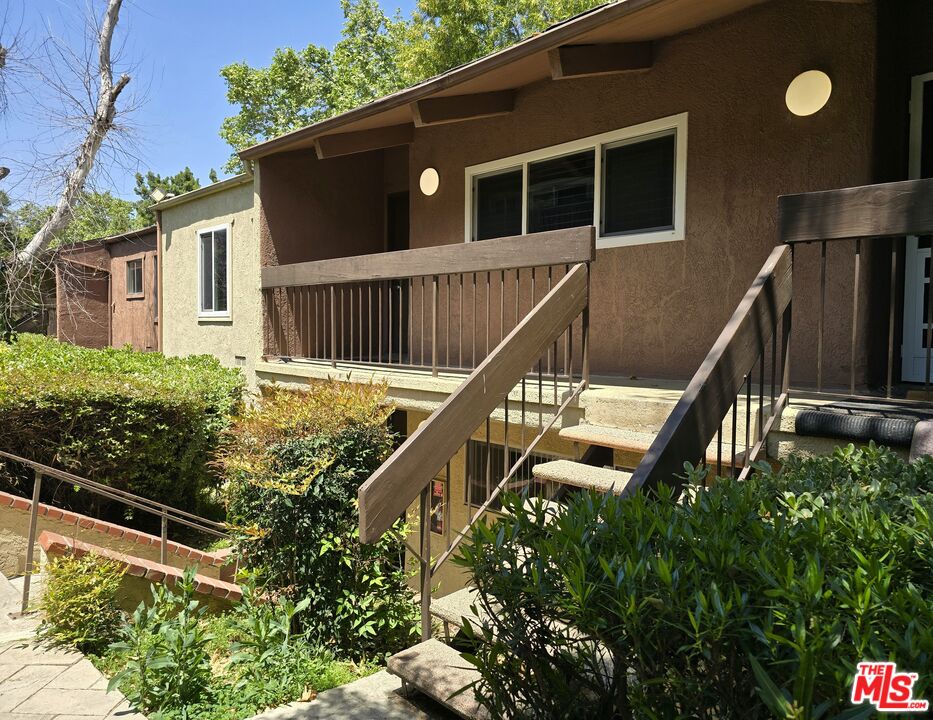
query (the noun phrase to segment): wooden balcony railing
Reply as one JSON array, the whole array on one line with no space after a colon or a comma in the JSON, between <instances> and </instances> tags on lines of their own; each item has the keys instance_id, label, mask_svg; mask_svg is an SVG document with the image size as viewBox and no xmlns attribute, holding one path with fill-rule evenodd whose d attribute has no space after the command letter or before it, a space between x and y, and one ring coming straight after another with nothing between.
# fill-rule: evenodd
<instances>
[{"instance_id":1,"label":"wooden balcony railing","mask_svg":"<svg viewBox=\"0 0 933 720\"><path fill-rule=\"evenodd\" d=\"M287 360L304 359L329 362L333 366L344 363L431 369L435 375L441 370L471 370L478 366L575 264L594 259L593 228L585 227L472 243L440 246L263 268L261 281L264 305L265 355ZM575 339L570 333L556 340L542 370L551 377L571 376Z\"/></svg>"},{"instance_id":2,"label":"wooden balcony railing","mask_svg":"<svg viewBox=\"0 0 933 720\"><path fill-rule=\"evenodd\" d=\"M860 393L857 369L868 345L886 345L883 388L886 398L892 398L896 375L896 328L899 322L898 301L901 294L898 273L898 256L906 257L907 236L928 236L933 234L933 178L883 184L779 197L779 239L793 248L794 263L801 268L819 269L819 290L817 310L815 388L817 392L853 397ZM889 274L887 306L882 313L867 291L864 275L866 266L877 273ZM848 388L827 382L826 375L837 368L827 367L826 354L828 349L836 361L848 361ZM848 322L848 347L828 347L826 329L847 316ZM926 359L925 386L929 391L933 340L925 332L924 341ZM926 292L923 314L927 328L933 328L933 293ZM873 317L864 323L864 314L873 310ZM878 381L873 389L882 389Z\"/></svg>"}]
</instances>

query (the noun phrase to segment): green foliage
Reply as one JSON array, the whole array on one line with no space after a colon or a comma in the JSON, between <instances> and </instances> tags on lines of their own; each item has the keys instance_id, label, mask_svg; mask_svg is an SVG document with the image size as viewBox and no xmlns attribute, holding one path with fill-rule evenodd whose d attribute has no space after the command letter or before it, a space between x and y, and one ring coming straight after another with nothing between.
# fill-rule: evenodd
<instances>
[{"instance_id":1,"label":"green foliage","mask_svg":"<svg viewBox=\"0 0 933 720\"><path fill-rule=\"evenodd\" d=\"M155 215L149 208L153 203L150 193L159 188L162 192L178 195L200 188L200 182L188 166L174 175L161 176L149 170L145 176L136 172L134 193L139 199L134 205L137 216L140 218L141 226L151 225L155 223Z\"/></svg>"},{"instance_id":2,"label":"green foliage","mask_svg":"<svg viewBox=\"0 0 933 720\"><path fill-rule=\"evenodd\" d=\"M108 689L120 688L129 701L145 713L156 712L168 717L167 712L178 711L177 718L190 718L189 709L203 702L208 696L212 674L208 647L211 637L205 630L204 617L207 609L194 598L195 568L190 567L178 584L180 592L176 593L161 584L152 584L152 605L142 602L134 612L132 622L123 629L121 640L110 647L125 656L124 668L111 678Z\"/></svg>"},{"instance_id":3,"label":"green foliage","mask_svg":"<svg viewBox=\"0 0 933 720\"><path fill-rule=\"evenodd\" d=\"M692 487L682 503L666 488L628 498L580 494L547 525L544 506L511 496L504 501L506 513L491 527L479 526L459 562L472 570L487 620L473 632L477 650L470 657L483 675L477 690L497 717L780 718L808 720L867 716L865 708L851 710L847 698L856 663L863 659L891 660L919 675L917 697L933 695L933 524L933 461L926 459L907 465L886 449L842 449L830 458L793 461L777 474L764 466L746 482L719 480L712 488Z\"/></svg>"},{"instance_id":4,"label":"green foliage","mask_svg":"<svg viewBox=\"0 0 933 720\"><path fill-rule=\"evenodd\" d=\"M54 238L49 247L56 247L119 234L143 227L147 224L138 217L132 202L114 196L109 192L96 192L86 191L81 194L75 206L73 218L64 231ZM55 208L31 202L24 202L4 213L6 224L0 228L3 250L21 249L45 223Z\"/></svg>"},{"instance_id":5,"label":"green foliage","mask_svg":"<svg viewBox=\"0 0 933 720\"><path fill-rule=\"evenodd\" d=\"M117 563L91 554L80 557L69 555L50 558L45 567L45 589L38 606L44 619L38 630L39 637L50 645L68 647L86 653L100 651L116 638L122 619L116 598L124 571Z\"/></svg>"},{"instance_id":6,"label":"green foliage","mask_svg":"<svg viewBox=\"0 0 933 720\"><path fill-rule=\"evenodd\" d=\"M0 343L0 425L3 429L3 449L137 494L194 511L204 508L205 496L216 483L208 464L225 426L242 405L243 378L237 370L223 368L214 357L169 358L157 353L141 353L128 348L95 350L75 346L42 336L19 334L12 343ZM72 492L57 495L56 502L68 502L77 510L89 510L92 498ZM49 493L55 484L48 482Z\"/></svg>"},{"instance_id":7,"label":"green foliage","mask_svg":"<svg viewBox=\"0 0 933 720\"><path fill-rule=\"evenodd\" d=\"M247 565L262 570L269 586L310 601L298 624L311 642L354 658L389 652L405 644L415 630L417 618L403 564L403 545L406 529L401 522L376 545L359 543L357 489L391 452L392 436L385 423L390 409L385 404L384 388L336 382L313 383L306 394L270 389L259 406L247 411L233 429L231 441L221 462L229 481L228 521L237 527L237 549Z\"/></svg>"},{"instance_id":8,"label":"green foliage","mask_svg":"<svg viewBox=\"0 0 933 720\"><path fill-rule=\"evenodd\" d=\"M260 593L251 582L246 582L244 598L228 613L208 617L205 606L193 597L193 573L188 572L176 592L161 587L153 590L153 599L149 607L142 603L134 613L133 621L123 629L122 637L98 663L111 677L110 688L119 688L136 708L155 720L238 720L262 711L356 679L372 670L336 660L328 653L314 648L303 636L291 632L297 615L304 611L308 602L294 603L283 595Z\"/></svg>"},{"instance_id":9,"label":"green foliage","mask_svg":"<svg viewBox=\"0 0 933 720\"><path fill-rule=\"evenodd\" d=\"M266 68L254 68L242 62L225 66L220 72L227 85L227 100L240 108L236 114L224 120L219 134L236 150L338 114L509 45L560 20L599 4L598 0L466 0L420 0L410 19L385 14L378 0L341 0L345 21L341 37L332 50L312 44L303 49L279 48ZM229 171L240 169L239 160L234 154L224 168Z\"/></svg>"}]
</instances>

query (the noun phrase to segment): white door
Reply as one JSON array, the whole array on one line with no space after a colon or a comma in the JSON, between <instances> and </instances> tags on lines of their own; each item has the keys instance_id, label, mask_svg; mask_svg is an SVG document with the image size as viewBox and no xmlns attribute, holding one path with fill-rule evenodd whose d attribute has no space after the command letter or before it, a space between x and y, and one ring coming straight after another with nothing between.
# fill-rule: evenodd
<instances>
[{"instance_id":1,"label":"white door","mask_svg":"<svg viewBox=\"0 0 933 720\"><path fill-rule=\"evenodd\" d=\"M926 379L927 346L933 337L927 339L931 266L931 236L908 236L906 246L904 318L904 332L902 348L902 380L910 382L922 382ZM912 78L910 125L909 179L933 177L933 72ZM933 367L929 376L933 379Z\"/></svg>"}]
</instances>

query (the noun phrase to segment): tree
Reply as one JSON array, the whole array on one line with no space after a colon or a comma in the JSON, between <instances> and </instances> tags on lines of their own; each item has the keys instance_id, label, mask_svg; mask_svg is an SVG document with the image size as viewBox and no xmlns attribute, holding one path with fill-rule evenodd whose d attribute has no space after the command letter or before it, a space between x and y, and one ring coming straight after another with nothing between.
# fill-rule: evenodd
<instances>
[{"instance_id":1,"label":"tree","mask_svg":"<svg viewBox=\"0 0 933 720\"><path fill-rule=\"evenodd\" d=\"M158 189L167 194L179 195L200 188L200 182L188 166L174 175L161 176L151 171L144 176L136 172L134 192L139 198L134 205L142 226L154 224L155 220L154 213L149 209L153 202L151 194L154 190Z\"/></svg>"},{"instance_id":2,"label":"tree","mask_svg":"<svg viewBox=\"0 0 933 720\"><path fill-rule=\"evenodd\" d=\"M108 192L84 192L76 201L72 219L68 226L51 241L49 247L53 248L61 245L81 242L124 233L144 226L137 216L134 203L114 196ZM54 207L25 202L12 211L10 217L12 224L11 230L20 238L21 244L25 244L47 221L54 211Z\"/></svg>"},{"instance_id":3,"label":"tree","mask_svg":"<svg viewBox=\"0 0 933 720\"><path fill-rule=\"evenodd\" d=\"M377 0L341 0L345 19L341 38L332 50L311 44L302 50L283 48L277 49L268 68L253 68L242 62L223 67L221 75L227 83L227 101L239 106L239 112L223 120L220 135L236 150L319 121L505 47L556 22L599 4L598 0L420 0L410 19L386 15ZM224 168L230 171L238 170L240 161L234 154Z\"/></svg>"},{"instance_id":4,"label":"tree","mask_svg":"<svg viewBox=\"0 0 933 720\"><path fill-rule=\"evenodd\" d=\"M17 256L17 263L29 266L49 245L55 236L65 229L73 217L76 205L82 193L101 146L108 132L113 128L117 112L116 105L119 96L130 80L130 75L123 73L115 83L110 49L123 0L109 0L97 36L97 67L98 83L93 112L89 117L85 136L73 155L73 163L67 174L57 202L51 215Z\"/></svg>"}]
</instances>

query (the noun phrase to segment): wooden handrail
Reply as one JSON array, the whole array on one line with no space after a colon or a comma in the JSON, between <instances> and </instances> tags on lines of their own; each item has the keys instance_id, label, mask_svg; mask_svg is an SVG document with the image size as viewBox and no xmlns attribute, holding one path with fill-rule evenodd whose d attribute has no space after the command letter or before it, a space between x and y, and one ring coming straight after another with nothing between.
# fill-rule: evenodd
<instances>
[{"instance_id":1,"label":"wooden handrail","mask_svg":"<svg viewBox=\"0 0 933 720\"><path fill-rule=\"evenodd\" d=\"M261 268L261 288L306 286L360 282L461 273L483 272L588 262L595 258L595 234L592 226L588 226L470 243L463 243L266 267Z\"/></svg>"},{"instance_id":2,"label":"wooden handrail","mask_svg":"<svg viewBox=\"0 0 933 720\"><path fill-rule=\"evenodd\" d=\"M779 320L789 309L792 298L792 251L789 245L778 245L772 252L643 458L626 488L628 493L642 486L654 487L660 480L671 485L676 475L683 473L683 461L704 459L709 444L719 430L723 419L746 381L749 370L762 355L768 340L776 330ZM789 318L785 318L785 333L789 328ZM782 381L785 389L787 366L785 362L785 376Z\"/></svg>"},{"instance_id":3,"label":"wooden handrail","mask_svg":"<svg viewBox=\"0 0 933 720\"><path fill-rule=\"evenodd\" d=\"M363 542L373 543L405 512L418 495L440 471L549 347L588 306L588 265L581 263L575 265L445 401L359 489L360 537Z\"/></svg>"},{"instance_id":4,"label":"wooden handrail","mask_svg":"<svg viewBox=\"0 0 933 720\"><path fill-rule=\"evenodd\" d=\"M921 179L783 196L779 197L778 220L780 242L788 243L809 242L824 240L838 240L871 237L891 237L933 234L933 179Z\"/></svg>"}]
</instances>

